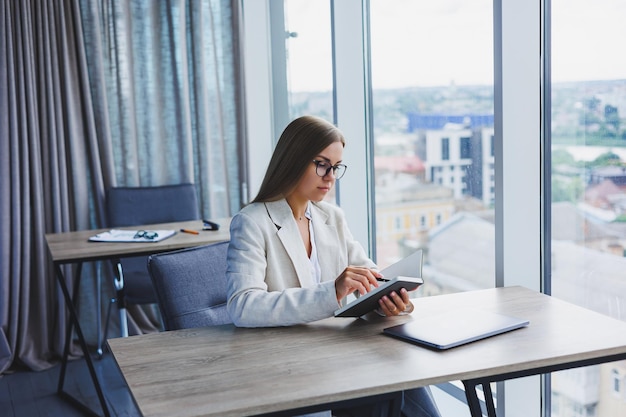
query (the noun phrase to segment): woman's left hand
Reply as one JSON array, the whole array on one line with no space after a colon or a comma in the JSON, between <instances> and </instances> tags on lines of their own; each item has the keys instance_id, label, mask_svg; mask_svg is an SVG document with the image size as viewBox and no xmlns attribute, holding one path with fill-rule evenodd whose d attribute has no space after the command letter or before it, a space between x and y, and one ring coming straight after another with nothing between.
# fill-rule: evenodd
<instances>
[{"instance_id":1,"label":"woman's left hand","mask_svg":"<svg viewBox=\"0 0 626 417\"><path fill-rule=\"evenodd\" d=\"M402 288L399 294L395 291L390 294L390 296L383 296L379 301L380 310L387 316L395 316L400 314L404 312L409 312L413 311L413 306L409 298L409 294L406 289Z\"/></svg>"}]
</instances>

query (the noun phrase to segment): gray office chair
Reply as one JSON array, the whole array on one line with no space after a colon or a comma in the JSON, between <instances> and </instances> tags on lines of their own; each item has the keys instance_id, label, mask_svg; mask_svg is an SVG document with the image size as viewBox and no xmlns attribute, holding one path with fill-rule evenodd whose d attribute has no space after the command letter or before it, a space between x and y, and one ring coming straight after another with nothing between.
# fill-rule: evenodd
<instances>
[{"instance_id":1,"label":"gray office chair","mask_svg":"<svg viewBox=\"0 0 626 417\"><path fill-rule=\"evenodd\" d=\"M148 258L148 268L156 293L165 329L170 330L226 324L232 322L226 310L227 286L226 279L227 255L228 241L153 255Z\"/></svg>"},{"instance_id":2,"label":"gray office chair","mask_svg":"<svg viewBox=\"0 0 626 417\"><path fill-rule=\"evenodd\" d=\"M115 187L107 190L105 201L109 228L194 220L201 218L195 184L186 184L146 187ZM147 268L147 256L120 259L114 261L116 298L113 300L119 305L121 336L128 336L128 331L126 312L126 304L157 304L157 298ZM111 303L107 313L105 335L108 331ZM102 353L101 345L97 352Z\"/></svg>"}]
</instances>

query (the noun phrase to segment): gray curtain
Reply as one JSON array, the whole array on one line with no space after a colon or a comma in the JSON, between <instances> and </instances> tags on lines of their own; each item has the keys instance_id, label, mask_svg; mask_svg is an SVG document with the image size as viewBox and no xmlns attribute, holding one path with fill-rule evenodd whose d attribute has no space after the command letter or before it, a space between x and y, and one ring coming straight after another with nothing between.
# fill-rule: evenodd
<instances>
[{"instance_id":1,"label":"gray curtain","mask_svg":"<svg viewBox=\"0 0 626 417\"><path fill-rule=\"evenodd\" d=\"M239 147L241 124L237 38L236 33L238 14L237 2L229 0L171 0L167 1L81 0L86 52L98 132L109 138L105 151L113 162L115 174L107 185L139 186L188 181L198 183L204 216L227 217L239 209L240 202L237 151Z\"/></svg>"},{"instance_id":2,"label":"gray curtain","mask_svg":"<svg viewBox=\"0 0 626 417\"><path fill-rule=\"evenodd\" d=\"M104 190L113 185L159 185L191 181L199 186L203 216L216 218L233 214L241 207L239 150L244 139L242 89L237 37L239 13L237 0L168 1L94 0L0 0L0 373L17 364L37 370L51 366L61 354L67 316L61 294L53 274L43 235L104 226ZM91 345L96 345L95 319L106 310L95 311L98 277L102 277L105 301L112 292L109 268L96 262L83 266L80 300L81 323ZM154 330L155 318L133 310L135 333ZM72 267L65 268L66 277L72 277Z\"/></svg>"}]
</instances>

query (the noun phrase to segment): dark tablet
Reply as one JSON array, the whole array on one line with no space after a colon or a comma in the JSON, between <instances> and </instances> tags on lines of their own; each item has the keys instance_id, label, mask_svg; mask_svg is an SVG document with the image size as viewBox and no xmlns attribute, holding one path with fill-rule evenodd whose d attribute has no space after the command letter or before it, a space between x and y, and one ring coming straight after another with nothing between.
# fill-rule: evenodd
<instances>
[{"instance_id":1,"label":"dark tablet","mask_svg":"<svg viewBox=\"0 0 626 417\"><path fill-rule=\"evenodd\" d=\"M399 292L402 287L409 291L414 290L423 283L423 279L414 277L398 276L383 283L376 288L366 294L359 297L355 300L343 307L335 311L334 317L359 317L372 311L378 307L378 300L385 295L387 295L394 291Z\"/></svg>"}]
</instances>

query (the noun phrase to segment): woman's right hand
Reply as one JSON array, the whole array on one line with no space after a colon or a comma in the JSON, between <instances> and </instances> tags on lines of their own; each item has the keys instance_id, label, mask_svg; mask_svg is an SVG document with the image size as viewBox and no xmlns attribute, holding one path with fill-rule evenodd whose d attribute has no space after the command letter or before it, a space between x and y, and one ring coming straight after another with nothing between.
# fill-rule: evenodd
<instances>
[{"instance_id":1,"label":"woman's right hand","mask_svg":"<svg viewBox=\"0 0 626 417\"><path fill-rule=\"evenodd\" d=\"M378 283L377 278L383 278L382 274L376 270L363 267L348 266L335 281L335 286L338 303L345 297L357 290L362 295L370 291L371 286L378 287Z\"/></svg>"}]
</instances>

